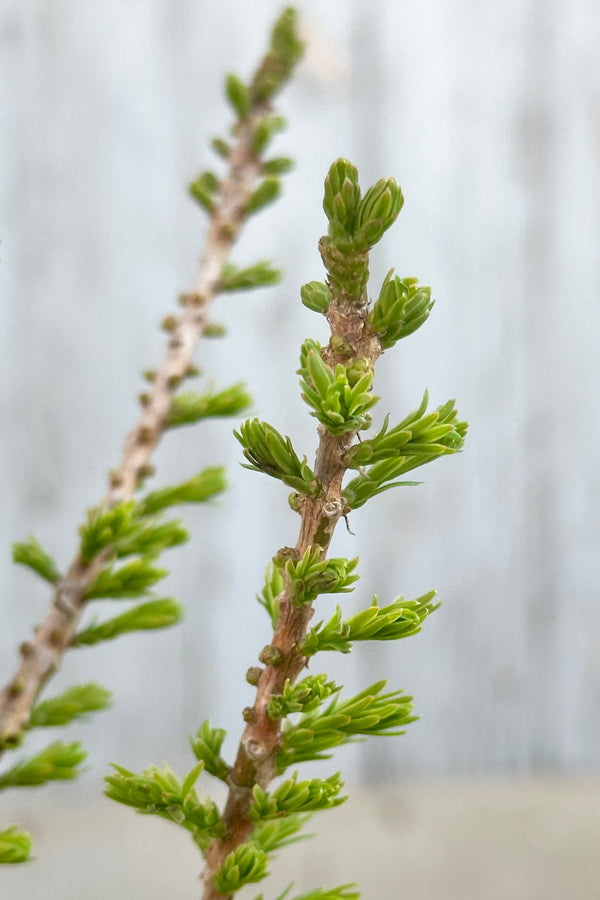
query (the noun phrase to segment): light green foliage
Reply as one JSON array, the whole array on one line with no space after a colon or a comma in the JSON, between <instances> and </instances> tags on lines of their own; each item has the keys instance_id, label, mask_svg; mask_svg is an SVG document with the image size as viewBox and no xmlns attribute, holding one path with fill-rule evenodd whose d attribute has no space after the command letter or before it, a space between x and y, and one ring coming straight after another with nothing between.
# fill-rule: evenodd
<instances>
[{"instance_id":1,"label":"light green foliage","mask_svg":"<svg viewBox=\"0 0 600 900\"><path fill-rule=\"evenodd\" d=\"M0 831L0 864L12 864L26 862L30 856L32 842L30 836L14 827L10 827Z\"/></svg>"},{"instance_id":2,"label":"light green foliage","mask_svg":"<svg viewBox=\"0 0 600 900\"><path fill-rule=\"evenodd\" d=\"M65 744L61 742L54 742L29 759L21 761L0 776L0 790L11 787L37 786L53 780L71 780L80 774L81 766L86 756L79 743Z\"/></svg>"},{"instance_id":3,"label":"light green foliage","mask_svg":"<svg viewBox=\"0 0 600 900\"><path fill-rule=\"evenodd\" d=\"M138 517L136 503L133 499L119 503L108 509L97 507L88 510L86 522L78 529L81 537L80 546L80 552L83 562L87 563L105 548L117 542L120 538L129 537L134 533L138 525Z\"/></svg>"},{"instance_id":4,"label":"light green foliage","mask_svg":"<svg viewBox=\"0 0 600 900\"><path fill-rule=\"evenodd\" d=\"M211 142L211 146L215 153L222 159L227 160L231 152L231 147L226 141L219 137L215 137Z\"/></svg>"},{"instance_id":5,"label":"light green foliage","mask_svg":"<svg viewBox=\"0 0 600 900\"><path fill-rule=\"evenodd\" d=\"M219 180L215 174L207 171L199 175L189 186L190 195L209 213L213 211L216 199L216 194L219 188Z\"/></svg>"},{"instance_id":6,"label":"light green foliage","mask_svg":"<svg viewBox=\"0 0 600 900\"><path fill-rule=\"evenodd\" d=\"M406 601L401 596L388 606L379 607L375 596L371 606L344 621L341 608L338 606L334 615L327 623L321 622L310 629L301 647L302 654L311 656L321 651L336 651L344 653L350 652L354 641L379 640L396 640L410 636L419 632L425 619L442 604L433 604L436 591L431 591L416 600Z\"/></svg>"},{"instance_id":7,"label":"light green foliage","mask_svg":"<svg viewBox=\"0 0 600 900\"><path fill-rule=\"evenodd\" d=\"M328 759L331 755L326 752L339 745L353 741L356 736L391 736L405 733L399 727L415 721L416 717L412 716L412 698L399 691L382 694L387 681L381 680L348 700L342 700L337 696L323 709L301 715L298 721L284 720L282 724L282 749L278 756L278 769L281 773L287 768L306 761Z\"/></svg>"},{"instance_id":8,"label":"light green foliage","mask_svg":"<svg viewBox=\"0 0 600 900\"><path fill-rule=\"evenodd\" d=\"M223 268L221 279L221 291L239 291L277 284L281 279L281 272L270 265L269 261L260 261L253 266L241 269L232 264L226 264Z\"/></svg>"},{"instance_id":9,"label":"light green foliage","mask_svg":"<svg viewBox=\"0 0 600 900\"><path fill-rule=\"evenodd\" d=\"M271 159L264 161L262 168L265 175L281 175L289 173L295 166L292 159L285 157L275 157Z\"/></svg>"},{"instance_id":10,"label":"light green foliage","mask_svg":"<svg viewBox=\"0 0 600 900\"><path fill-rule=\"evenodd\" d=\"M288 577L292 602L298 606L309 604L321 594L328 593L346 593L353 590L352 586L360 577L352 574L358 563L358 558L350 560L343 558L322 558L322 548L318 547L314 549L308 548L301 559L297 561L289 559L283 564Z\"/></svg>"},{"instance_id":11,"label":"light green foliage","mask_svg":"<svg viewBox=\"0 0 600 900\"><path fill-rule=\"evenodd\" d=\"M316 889L295 897L287 897L292 886L291 884L276 900L359 900L360 896L359 892L351 889L355 886L349 884L330 889ZM265 900L262 894L253 899L256 900Z\"/></svg>"},{"instance_id":12,"label":"light green foliage","mask_svg":"<svg viewBox=\"0 0 600 900\"><path fill-rule=\"evenodd\" d=\"M400 187L393 178L381 179L367 191L358 206L356 217L356 229L358 240L364 239L370 248L378 242L395 221L403 205L404 200Z\"/></svg>"},{"instance_id":13,"label":"light green foliage","mask_svg":"<svg viewBox=\"0 0 600 900\"><path fill-rule=\"evenodd\" d=\"M216 805L210 799L200 802L194 786L203 769L203 763L198 763L181 783L167 764L161 769L153 766L145 769L139 776L119 766L114 766L116 773L105 778L107 784L106 795L117 802L133 807L141 814L152 814L173 822L188 830L199 847L204 850L213 838L221 836L226 832Z\"/></svg>"},{"instance_id":14,"label":"light green foliage","mask_svg":"<svg viewBox=\"0 0 600 900\"><path fill-rule=\"evenodd\" d=\"M309 675L301 681L293 683L286 679L282 694L272 694L267 711L270 718L275 719L281 719L297 712L307 713L316 710L322 702L341 689L334 682L328 681L325 674ZM308 656L303 645L301 651Z\"/></svg>"},{"instance_id":15,"label":"light green foliage","mask_svg":"<svg viewBox=\"0 0 600 900\"><path fill-rule=\"evenodd\" d=\"M281 783L273 792L267 793L256 784L253 790L254 800L248 814L250 820L256 822L262 820L281 817L290 813L304 813L327 809L337 806L344 802L347 798L338 796L343 784L338 773L326 779L319 778L298 782L296 772L293 777Z\"/></svg>"},{"instance_id":16,"label":"light green foliage","mask_svg":"<svg viewBox=\"0 0 600 900\"><path fill-rule=\"evenodd\" d=\"M462 449L468 424L459 421L454 400L450 400L427 415L428 394L426 390L420 407L411 413L395 427L388 430L389 416L386 417L383 427L373 438L365 440L351 448L345 455L344 459L349 468L356 469L386 460L399 458L411 460L414 464L402 469L403 472L427 463L440 456L455 453Z\"/></svg>"},{"instance_id":17,"label":"light green foliage","mask_svg":"<svg viewBox=\"0 0 600 900\"><path fill-rule=\"evenodd\" d=\"M329 234L335 238L342 238L353 235L361 197L361 191L358 181L358 172L355 166L346 159L340 158L332 164L325 179L324 190L323 208L329 221Z\"/></svg>"},{"instance_id":18,"label":"light green foliage","mask_svg":"<svg viewBox=\"0 0 600 900\"><path fill-rule=\"evenodd\" d=\"M251 143L251 149L258 157L264 152L274 136L279 132L285 129L287 124L285 119L280 116L267 115L260 119L256 124ZM268 174L281 174L278 172L272 171Z\"/></svg>"},{"instance_id":19,"label":"light green foliage","mask_svg":"<svg viewBox=\"0 0 600 900\"><path fill-rule=\"evenodd\" d=\"M87 520L79 529L81 537L80 551L83 562L88 563L98 554L108 548L115 557L121 558L136 554L150 558L155 557L168 548L185 542L188 538L187 532L179 521L162 521L158 516L148 516L135 500L127 500L106 509L97 506L88 511Z\"/></svg>"},{"instance_id":20,"label":"light green foliage","mask_svg":"<svg viewBox=\"0 0 600 900\"><path fill-rule=\"evenodd\" d=\"M211 727L207 719L201 725L195 737L190 737L190 744L195 757L202 762L206 771L215 777L226 782L230 772L230 767L222 757L220 751L226 736L225 730Z\"/></svg>"},{"instance_id":21,"label":"light green foliage","mask_svg":"<svg viewBox=\"0 0 600 900\"><path fill-rule=\"evenodd\" d=\"M298 372L301 376L302 397L312 409L312 413L327 429L332 435L340 435L369 427L371 418L368 412L377 402L379 398L371 393L373 373L371 362L366 360L350 369L339 363L333 368L323 360L320 346L317 341L309 339L304 342L301 352L300 368Z\"/></svg>"},{"instance_id":22,"label":"light green foliage","mask_svg":"<svg viewBox=\"0 0 600 900\"><path fill-rule=\"evenodd\" d=\"M281 184L279 178L274 175L267 175L251 195L246 204L245 213L248 215L256 213L274 201L280 196L281 190Z\"/></svg>"},{"instance_id":23,"label":"light green foliage","mask_svg":"<svg viewBox=\"0 0 600 900\"><path fill-rule=\"evenodd\" d=\"M298 833L311 818L311 814L289 813L283 817L261 821L257 824L252 833L252 841L267 853L272 853L282 848L302 840L310 839L313 835L300 834Z\"/></svg>"},{"instance_id":24,"label":"light green foliage","mask_svg":"<svg viewBox=\"0 0 600 900\"><path fill-rule=\"evenodd\" d=\"M375 495L399 485L414 485L415 482L394 481L401 475L443 456L458 452L462 449L468 426L466 422L460 422L452 399L427 416L428 394L426 390L421 405L394 428L388 431L389 415L385 420L383 427L372 439L365 440L351 448L344 456L347 467L361 470L360 476L350 481L346 486L343 493L349 507L356 510Z\"/></svg>"},{"instance_id":25,"label":"light green foliage","mask_svg":"<svg viewBox=\"0 0 600 900\"><path fill-rule=\"evenodd\" d=\"M56 587L56 608L78 609L79 602L107 597L121 599L145 596L167 572L153 564L162 552L187 540L187 532L180 521L163 519L162 512L173 505L208 501L225 489L224 469L211 467L184 483L155 490L141 497L112 502L132 487L121 470L112 471L109 498L89 511L81 530L78 553L64 580L55 562L34 538L13 545L14 562L25 565ZM226 93L236 115L231 142L216 136L211 146L219 158L234 164L225 175L202 171L189 187L191 195L216 221L224 194L231 200L229 189L251 157L251 168L262 179L249 196L237 196L235 224L223 223L218 235L228 242L234 238L245 214L255 213L274 200L281 191L280 177L292 168L292 161L284 156L263 157L274 138L287 124L270 106L275 93L286 81L304 49L297 35L295 11L290 7L277 19L266 56L248 85L232 74L226 78ZM193 786L202 769L227 782L231 768L219 754L226 733L204 722L191 744L199 762L181 783L169 769L148 769L139 776L120 767L108 781L108 794L120 802L174 821L190 831L202 851L225 830L213 801L199 802ZM181 620L181 607L171 598L152 598L107 621L93 622L75 634L54 632L20 647L25 664L30 657L36 667L45 654L44 639L60 650L91 645L128 633L167 627ZM164 423L157 430L141 425L135 435L150 452L162 429L191 424L210 416L235 416L249 405L251 399L243 385L237 384L224 390L175 394ZM0 787L41 784L49 780L74 778L85 756L78 744L55 743L0 775ZM35 706L25 727L63 726L109 704L109 693L94 683L74 687ZM291 443L270 429L265 470L279 477L302 494L316 495L321 489L309 467L295 456ZM211 282L217 293L274 285L281 275L269 262L261 261L242 269L226 262ZM255 881L266 873L266 851L255 844L237 849L218 875L224 885ZM306 817L291 814L285 822L264 822L257 828L266 848L273 849L291 841ZM19 862L29 858L30 838L13 827L0 832L0 862ZM162 328L172 334L207 298L194 292L180 295L184 316L167 315ZM0 743L0 752L15 748L23 739L25 726L10 724ZM4 696L17 699L29 685L23 677L13 678ZM169 391L177 390L183 378L200 372L191 362L183 375L173 374L166 380ZM136 491L154 471L148 459L138 466ZM222 336L224 327L210 322L203 327L204 337ZM164 369L146 371L147 381L161 388ZM149 390L138 397L143 409L150 407L154 398ZM175 347L180 337L172 335L169 347Z\"/></svg>"},{"instance_id":26,"label":"light green foliage","mask_svg":"<svg viewBox=\"0 0 600 900\"><path fill-rule=\"evenodd\" d=\"M87 589L85 595L87 599L102 598L124 599L142 596L161 579L168 574L167 570L154 567L150 563L151 559L145 558L135 558L131 562L119 567L111 565L103 569Z\"/></svg>"},{"instance_id":27,"label":"light green foliage","mask_svg":"<svg viewBox=\"0 0 600 900\"><path fill-rule=\"evenodd\" d=\"M304 305L311 310L322 314L326 313L332 298L331 291L327 285L318 281L312 281L302 286L301 291L301 298Z\"/></svg>"},{"instance_id":28,"label":"light green foliage","mask_svg":"<svg viewBox=\"0 0 600 900\"><path fill-rule=\"evenodd\" d=\"M219 893L226 895L238 890L246 884L258 882L269 874L267 869L268 861L267 854L254 843L238 845L225 859L223 864L214 877L214 883Z\"/></svg>"},{"instance_id":29,"label":"light green foliage","mask_svg":"<svg viewBox=\"0 0 600 900\"><path fill-rule=\"evenodd\" d=\"M304 44L298 36L297 13L292 6L286 8L278 18L273 28L269 50L254 78L252 88L252 97L254 101L260 103L271 100L289 78L303 53Z\"/></svg>"},{"instance_id":30,"label":"light green foliage","mask_svg":"<svg viewBox=\"0 0 600 900\"><path fill-rule=\"evenodd\" d=\"M249 114L251 103L250 91L235 74L231 73L226 76L225 83L225 90L226 96L239 120L243 120Z\"/></svg>"},{"instance_id":31,"label":"light green foliage","mask_svg":"<svg viewBox=\"0 0 600 900\"><path fill-rule=\"evenodd\" d=\"M301 895L295 898L290 898L290 900L357 900L360 896L359 892L352 889L355 885L349 884L331 889L317 889Z\"/></svg>"},{"instance_id":32,"label":"light green foliage","mask_svg":"<svg viewBox=\"0 0 600 900\"><path fill-rule=\"evenodd\" d=\"M248 463L245 467L257 471L262 472L280 480L286 485L303 494L316 497L320 490L320 486L308 464L304 456L302 462L296 453L289 437L284 437L272 426L255 418L245 421L234 434L242 446Z\"/></svg>"},{"instance_id":33,"label":"light green foliage","mask_svg":"<svg viewBox=\"0 0 600 900\"><path fill-rule=\"evenodd\" d=\"M166 628L176 624L181 621L183 614L182 608L175 600L168 598L161 598L137 605L120 615L100 623L95 622L75 635L72 643L74 647L90 646L128 633Z\"/></svg>"},{"instance_id":34,"label":"light green foliage","mask_svg":"<svg viewBox=\"0 0 600 900\"><path fill-rule=\"evenodd\" d=\"M251 404L251 398L243 384L239 383L218 392L210 390L202 393L196 392L188 392L174 396L166 420L166 427L171 428L195 423L205 418L233 416L246 409Z\"/></svg>"},{"instance_id":35,"label":"light green foliage","mask_svg":"<svg viewBox=\"0 0 600 900\"><path fill-rule=\"evenodd\" d=\"M297 549L280 549L269 565L259 601L270 617L275 636L258 656L265 668L249 667L246 680L259 688L255 704L243 710L247 727L232 767L221 755L226 733L205 721L190 742L199 765L180 783L169 769L147 769L140 777L120 768L108 780L108 795L145 813L158 814L190 829L202 851L216 838L208 854L207 893L231 896L245 885L265 878L270 853L302 838L299 832L314 812L341 804L341 775L300 780L297 772L270 789L274 763L278 776L304 762L328 759L336 747L372 736L399 735L414 720L412 698L400 690L385 692L386 680L379 680L351 698L340 697L340 687L321 673L294 680L317 653L324 651L350 652L355 642L398 640L418 633L437 606L434 590L408 601L401 597L380 608L376 596L369 607L346 617L339 605L333 616L309 628L313 603L320 594L353 591L357 559L326 558L337 520L383 491L400 484L415 484L398 480L404 473L462 448L467 427L450 401L429 414L427 392L420 407L390 429L388 415L379 431L361 441L359 433L371 427L371 410L379 399L373 392L373 366L380 353L415 331L426 320L432 308L431 291L412 278L401 279L388 272L376 302L370 306L368 290L369 252L396 219L403 205L403 193L394 178L382 178L362 194L356 167L344 158L332 163L325 180L323 205L328 221L328 232L318 243L327 278L302 285L300 298L306 307L327 317L332 333L327 348L310 338L302 345L299 371L302 396L319 422L320 443L314 470L297 454L290 439L256 417L244 422L235 434L244 451L245 467L277 478L293 490L289 505L303 516ZM232 135L250 135L250 151L264 178L245 203L246 215L262 208L280 193L279 176L290 167L286 158L260 159L283 121L272 111L269 100L289 75L303 48L295 29L295 12L290 7L277 21L267 57L248 85L232 74L226 81L227 96L237 116ZM280 275L266 262L243 269L225 266L220 283L223 290L238 290L274 283ZM151 493L134 507L133 521L203 493L189 484ZM228 785L230 792L222 821L211 801L199 802L192 787L202 768ZM201 395L185 394L174 398L170 426L199 419L207 402ZM294 900L357 900L359 894L350 883L331 889L316 888ZM218 177L205 172L195 183L196 198L211 211L219 185ZM229 159L233 150L219 137L212 144L219 157ZM107 547L122 547L123 532L110 534ZM343 488L346 471L354 469L354 476ZM148 566L147 554L138 553L139 563ZM291 885L277 900L290 899Z\"/></svg>"},{"instance_id":36,"label":"light green foliage","mask_svg":"<svg viewBox=\"0 0 600 900\"><path fill-rule=\"evenodd\" d=\"M143 515L155 513L174 505L205 502L225 490L226 486L224 469L219 467L212 467L204 470L194 477L186 482L154 491L144 497L139 505Z\"/></svg>"},{"instance_id":37,"label":"light green foliage","mask_svg":"<svg viewBox=\"0 0 600 900\"><path fill-rule=\"evenodd\" d=\"M12 556L13 560L16 564L25 565L34 571L45 580L52 584L56 583L60 577L60 573L56 564L52 557L44 550L35 537L31 536L24 542L14 542L12 550Z\"/></svg>"},{"instance_id":38,"label":"light green foliage","mask_svg":"<svg viewBox=\"0 0 600 900\"><path fill-rule=\"evenodd\" d=\"M273 630L276 629L279 617L279 609L278 598L285 588L285 579L283 573L280 568L272 563L267 566L266 572L265 583L261 595L257 595L257 600L267 611L271 619Z\"/></svg>"},{"instance_id":39,"label":"light green foliage","mask_svg":"<svg viewBox=\"0 0 600 900\"><path fill-rule=\"evenodd\" d=\"M163 521L157 516L145 516L139 519L131 533L120 538L114 545L113 549L117 559L137 554L147 558L155 558L167 549L181 544L189 540L189 534L180 521L176 520Z\"/></svg>"},{"instance_id":40,"label":"light green foliage","mask_svg":"<svg viewBox=\"0 0 600 900\"><path fill-rule=\"evenodd\" d=\"M109 691L95 683L72 686L60 696L43 701L34 707L28 724L28 728L63 726L78 718L82 718L93 712L108 708L111 704L111 695Z\"/></svg>"},{"instance_id":41,"label":"light green foliage","mask_svg":"<svg viewBox=\"0 0 600 900\"><path fill-rule=\"evenodd\" d=\"M431 297L431 288L420 286L417 278L401 279L397 276L393 277L394 270L391 269L384 280L379 297L369 314L368 320L378 337L383 351L393 347L397 341L415 332L428 318L434 303Z\"/></svg>"}]
</instances>

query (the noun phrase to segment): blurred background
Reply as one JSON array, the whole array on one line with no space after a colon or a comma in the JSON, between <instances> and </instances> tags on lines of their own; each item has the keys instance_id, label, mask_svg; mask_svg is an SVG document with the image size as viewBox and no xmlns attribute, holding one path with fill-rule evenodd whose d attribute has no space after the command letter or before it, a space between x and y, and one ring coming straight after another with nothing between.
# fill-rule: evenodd
<instances>
[{"instance_id":1,"label":"blurred background","mask_svg":"<svg viewBox=\"0 0 600 900\"><path fill-rule=\"evenodd\" d=\"M307 56L278 105L290 123L274 149L297 160L281 200L250 223L233 255L239 265L268 257L286 273L279 287L219 298L213 314L229 331L225 340L203 342L195 359L218 387L245 379L255 401L253 412L272 423L311 458L315 447L315 423L300 400L296 374L299 344L307 336L325 339L325 323L299 303L299 286L323 275L316 241L325 230L321 184L332 159L344 155L357 164L364 188L381 176L396 176L407 198L398 222L372 254L372 294L390 268L431 285L437 302L428 324L382 359L377 369L378 415L398 420L418 405L426 385L434 407L452 397L472 426L464 452L423 469L424 486L388 492L351 516L352 535L340 527L332 551L361 558L361 580L343 607L356 612L377 593L382 603L437 588L445 604L409 642L358 647L351 657L324 656L326 671L352 692L381 677L413 693L420 719L403 738L362 744L335 754L352 796L346 806L315 821L324 838L285 852L267 896L294 877L298 888L360 880L365 898L563 900L598 896L600 823L600 611L596 559L599 547L600 219L600 13L594 0L433 0L299 1ZM1 193L0 462L0 684L15 670L16 650L48 608L47 587L10 563L10 543L33 532L65 566L73 556L84 509L98 501L136 413L142 370L157 365L165 342L157 324L194 280L206 219L186 194L186 183L214 162L207 143L232 121L221 92L224 72L250 77L281 4L272 0L106 0L4 0L0 4L0 189ZM194 538L166 558L172 572L164 590L186 604L183 626L70 653L50 692L95 679L115 692L113 709L68 732L90 750L90 769L78 783L3 794L1 822L19 821L35 835L37 862L0 874L7 895L15 898L198 897L198 861L192 844L165 823L143 819L101 797L102 778L113 761L135 770L167 759L180 773L192 766L187 737L206 718L230 731L226 750L233 755L251 693L243 675L269 637L269 622L254 600L273 552L296 541L298 523L282 484L243 469L229 419L168 434L157 453L157 485L183 480L210 464L226 464L231 490L212 506L182 513ZM319 599L319 615L332 612L336 597Z\"/></svg>"}]
</instances>

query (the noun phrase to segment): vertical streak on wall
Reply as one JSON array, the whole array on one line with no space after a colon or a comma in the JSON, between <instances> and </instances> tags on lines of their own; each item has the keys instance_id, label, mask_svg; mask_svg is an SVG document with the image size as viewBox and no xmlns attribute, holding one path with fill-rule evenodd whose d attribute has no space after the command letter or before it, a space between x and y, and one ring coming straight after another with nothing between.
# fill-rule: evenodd
<instances>
[{"instance_id":1,"label":"vertical streak on wall","mask_svg":"<svg viewBox=\"0 0 600 900\"><path fill-rule=\"evenodd\" d=\"M529 656L529 692L530 708L528 744L529 765L534 768L553 766L559 762L554 704L560 676L556 670L558 633L557 629L558 585L556 563L559 558L560 541L555 476L559 439L559 412L553 402L554 387L553 344L556 337L556 256L555 252L556 176L554 155L557 133L556 110L556 3L552 0L532 0L530 17L524 31L524 69L526 82L523 111L516 135L519 155L518 165L524 179L525 217L523 236L520 294L525 298L521 323L523 347L522 365L524 408L527 420L524 424L522 457L526 468L526 491L523 501L523 539L530 565L522 570L527 583L514 587L522 593L526 610Z\"/></svg>"}]
</instances>

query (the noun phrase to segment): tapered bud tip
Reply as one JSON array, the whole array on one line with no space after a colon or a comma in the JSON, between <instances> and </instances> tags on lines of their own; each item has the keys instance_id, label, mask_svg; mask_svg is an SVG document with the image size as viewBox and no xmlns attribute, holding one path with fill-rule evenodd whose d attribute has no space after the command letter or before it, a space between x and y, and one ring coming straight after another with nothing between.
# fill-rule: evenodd
<instances>
[{"instance_id":1,"label":"tapered bud tip","mask_svg":"<svg viewBox=\"0 0 600 900\"><path fill-rule=\"evenodd\" d=\"M368 190L359 205L356 221L356 228L365 238L371 246L379 240L396 219L403 205L404 199L400 187L393 178L380 180Z\"/></svg>"},{"instance_id":2,"label":"tapered bud tip","mask_svg":"<svg viewBox=\"0 0 600 900\"><path fill-rule=\"evenodd\" d=\"M360 188L358 182L358 171L348 160L341 158L333 163L325 179L323 207L334 233L352 235L354 228L355 220L360 201Z\"/></svg>"},{"instance_id":3,"label":"tapered bud tip","mask_svg":"<svg viewBox=\"0 0 600 900\"><path fill-rule=\"evenodd\" d=\"M314 281L301 286L301 295L302 303L308 308L318 313L325 314L332 298L331 292L328 286L322 282Z\"/></svg>"},{"instance_id":4,"label":"tapered bud tip","mask_svg":"<svg viewBox=\"0 0 600 900\"><path fill-rule=\"evenodd\" d=\"M339 158L333 162L326 177L325 183L336 193L340 191L342 185L346 179L352 184L358 185L358 172L355 166L345 158Z\"/></svg>"}]
</instances>

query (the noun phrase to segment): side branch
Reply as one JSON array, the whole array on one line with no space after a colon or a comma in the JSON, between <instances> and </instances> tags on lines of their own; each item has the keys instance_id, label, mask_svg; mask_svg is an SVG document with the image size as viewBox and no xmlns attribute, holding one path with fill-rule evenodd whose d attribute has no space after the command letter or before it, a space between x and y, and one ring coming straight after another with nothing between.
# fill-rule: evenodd
<instances>
[{"instance_id":1,"label":"side branch","mask_svg":"<svg viewBox=\"0 0 600 900\"><path fill-rule=\"evenodd\" d=\"M257 124L268 110L268 102L254 105L250 115L238 125L236 142L228 157L228 173L221 183L218 197L211 215L211 222L196 282L192 291L182 297L184 308L180 317L173 317L167 351L149 390L143 397L143 407L137 423L126 439L121 464L111 473L109 489L102 502L107 507L132 496L142 480L150 472L149 461L163 434L174 392L186 374L195 348L207 324L210 305L219 290L223 267L247 215L246 208L261 172L262 164L251 145ZM0 693L0 754L21 742L35 701L44 685L60 665L64 654L70 647L85 604L85 592L108 560L102 553L86 565L79 556L74 559L65 577L58 582L51 607L43 621L36 627L34 639L20 646L21 662L16 672Z\"/></svg>"}]
</instances>

